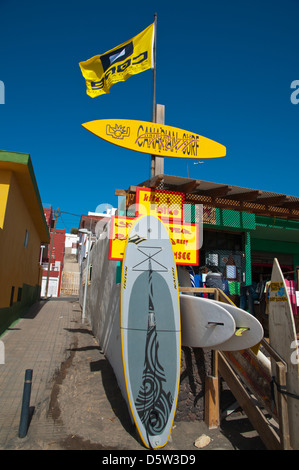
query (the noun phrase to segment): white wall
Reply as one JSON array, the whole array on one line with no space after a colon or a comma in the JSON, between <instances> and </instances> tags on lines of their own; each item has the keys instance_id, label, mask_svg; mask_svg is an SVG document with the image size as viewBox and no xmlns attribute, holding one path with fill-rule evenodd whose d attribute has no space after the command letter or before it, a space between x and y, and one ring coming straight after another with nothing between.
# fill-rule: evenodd
<instances>
[{"instance_id":1,"label":"white wall","mask_svg":"<svg viewBox=\"0 0 299 470\"><path fill-rule=\"evenodd\" d=\"M109 245L109 238L102 235L94 244L90 253L90 263L92 266L92 274L91 281L87 288L86 317L91 325L93 333L99 342L100 346L112 367L124 399L127 400L126 390L122 362L120 327L120 284L116 284L116 261L108 261ZM84 287L81 282L80 295L80 304L83 305ZM86 259L82 264L81 273L86 265ZM109 234L110 232L110 221L107 228Z\"/></svg>"},{"instance_id":2,"label":"white wall","mask_svg":"<svg viewBox=\"0 0 299 470\"><path fill-rule=\"evenodd\" d=\"M65 238L65 253L70 254L75 254L76 256L77 252L77 244L79 240L79 236L75 234L66 233ZM75 243L76 245L76 247L74 249L73 246Z\"/></svg>"},{"instance_id":3,"label":"white wall","mask_svg":"<svg viewBox=\"0 0 299 470\"><path fill-rule=\"evenodd\" d=\"M49 277L48 291L47 296L50 297L57 297L58 295L59 277ZM41 293L41 297L44 297L46 292L46 285L47 277L42 277Z\"/></svg>"}]
</instances>

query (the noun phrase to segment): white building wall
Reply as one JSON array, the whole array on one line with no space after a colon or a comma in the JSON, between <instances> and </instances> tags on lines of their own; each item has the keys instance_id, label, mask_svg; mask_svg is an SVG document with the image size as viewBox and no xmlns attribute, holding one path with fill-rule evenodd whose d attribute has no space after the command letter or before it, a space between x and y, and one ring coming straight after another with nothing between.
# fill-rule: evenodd
<instances>
[{"instance_id":1,"label":"white building wall","mask_svg":"<svg viewBox=\"0 0 299 470\"><path fill-rule=\"evenodd\" d=\"M65 253L68 254L72 254L76 255L77 253L77 245L79 240L79 236L75 234L66 233L65 238Z\"/></svg>"},{"instance_id":2,"label":"white building wall","mask_svg":"<svg viewBox=\"0 0 299 470\"><path fill-rule=\"evenodd\" d=\"M104 234L94 243L90 255L90 265L92 265L92 275L87 287L86 316L92 328L93 333L98 340L101 348L109 361L113 369L123 396L126 401L127 399L122 361L120 327L120 284L116 284L116 275L117 261L108 261L109 245L109 237ZM81 278L80 299L80 304L83 305L85 284L83 287ZM82 265L81 273L85 269L86 263L86 259ZM110 221L107 228L109 234L110 232Z\"/></svg>"}]
</instances>

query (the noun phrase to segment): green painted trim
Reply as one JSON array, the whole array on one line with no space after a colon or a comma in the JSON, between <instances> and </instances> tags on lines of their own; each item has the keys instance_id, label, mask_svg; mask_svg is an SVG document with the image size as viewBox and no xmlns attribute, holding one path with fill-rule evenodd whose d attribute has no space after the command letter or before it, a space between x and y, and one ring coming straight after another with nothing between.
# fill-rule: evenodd
<instances>
[{"instance_id":1,"label":"green painted trim","mask_svg":"<svg viewBox=\"0 0 299 470\"><path fill-rule=\"evenodd\" d=\"M250 232L245 232L245 279L246 285L251 285L252 283L252 278L251 259L251 241Z\"/></svg>"},{"instance_id":2,"label":"green painted trim","mask_svg":"<svg viewBox=\"0 0 299 470\"><path fill-rule=\"evenodd\" d=\"M299 243L295 243L282 241L271 240L261 239L251 238L251 249L254 251L260 251L273 252L291 254L295 255L299 253Z\"/></svg>"},{"instance_id":3,"label":"green painted trim","mask_svg":"<svg viewBox=\"0 0 299 470\"><path fill-rule=\"evenodd\" d=\"M42 217L45 228L48 234L49 234L49 228L48 228L44 213L43 205L42 204L38 187L34 171L30 155L29 154L28 167L29 171L33 185L39 207Z\"/></svg>"},{"instance_id":4,"label":"green painted trim","mask_svg":"<svg viewBox=\"0 0 299 470\"><path fill-rule=\"evenodd\" d=\"M122 261L117 261L116 264L116 284L120 284L121 282L122 266Z\"/></svg>"},{"instance_id":5,"label":"green painted trim","mask_svg":"<svg viewBox=\"0 0 299 470\"><path fill-rule=\"evenodd\" d=\"M255 214L248 213L223 209L218 209L217 207L216 212L216 221L218 228L233 228L241 230L254 230L256 226L255 218Z\"/></svg>"},{"instance_id":6,"label":"green painted trim","mask_svg":"<svg viewBox=\"0 0 299 470\"><path fill-rule=\"evenodd\" d=\"M0 162L2 161L14 163L27 166L32 183L36 198L39 208L41 217L44 227L50 241L49 229L46 222L46 221L38 187L33 167L30 155L23 153L12 152L0 150Z\"/></svg>"},{"instance_id":7,"label":"green painted trim","mask_svg":"<svg viewBox=\"0 0 299 470\"><path fill-rule=\"evenodd\" d=\"M17 152L13 152L2 150L0 150L0 161L5 161L15 163L23 164L28 166L29 161L30 159L30 155L28 154Z\"/></svg>"},{"instance_id":8,"label":"green painted trim","mask_svg":"<svg viewBox=\"0 0 299 470\"><path fill-rule=\"evenodd\" d=\"M194 204L185 204L184 207L184 221L187 223L195 223L196 213L196 205Z\"/></svg>"},{"instance_id":9,"label":"green painted trim","mask_svg":"<svg viewBox=\"0 0 299 470\"><path fill-rule=\"evenodd\" d=\"M278 228L288 230L298 230L299 232L299 222L285 219L281 219L272 217L260 216L256 216L256 225L259 226L271 228Z\"/></svg>"},{"instance_id":10,"label":"green painted trim","mask_svg":"<svg viewBox=\"0 0 299 470\"><path fill-rule=\"evenodd\" d=\"M205 228L216 228L221 230L240 231L255 230L256 224L255 214L216 208L216 224L212 224L204 223L203 226Z\"/></svg>"},{"instance_id":11,"label":"green painted trim","mask_svg":"<svg viewBox=\"0 0 299 470\"><path fill-rule=\"evenodd\" d=\"M22 291L22 299L18 302L14 302L12 306L3 308L0 309L0 336L10 327L26 314L31 305L40 299L41 285L32 286L26 285L28 284L23 284Z\"/></svg>"},{"instance_id":12,"label":"green painted trim","mask_svg":"<svg viewBox=\"0 0 299 470\"><path fill-rule=\"evenodd\" d=\"M9 329L13 329L18 323L21 319L21 317L23 314L19 317L8 326L7 329L5 329L4 331L0 333L0 339L4 334L5 336L5 334L8 328Z\"/></svg>"}]
</instances>

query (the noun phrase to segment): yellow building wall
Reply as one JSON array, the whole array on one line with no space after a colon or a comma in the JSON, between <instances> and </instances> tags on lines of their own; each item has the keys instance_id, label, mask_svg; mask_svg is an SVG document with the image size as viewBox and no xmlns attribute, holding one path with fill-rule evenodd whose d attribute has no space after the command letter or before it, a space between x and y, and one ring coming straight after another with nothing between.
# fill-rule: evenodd
<instances>
[{"instance_id":1,"label":"yellow building wall","mask_svg":"<svg viewBox=\"0 0 299 470\"><path fill-rule=\"evenodd\" d=\"M33 287L40 285L40 270L39 266L40 244L40 238L24 201L15 176L11 171L0 171L0 309L10 307L12 287L14 285L14 291L13 302L17 302L18 292L18 288L22 288L24 284ZM26 229L28 232L28 246L24 246Z\"/></svg>"},{"instance_id":2,"label":"yellow building wall","mask_svg":"<svg viewBox=\"0 0 299 470\"><path fill-rule=\"evenodd\" d=\"M10 186L11 172L0 172L0 229L3 229L7 203L9 188Z\"/></svg>"}]
</instances>

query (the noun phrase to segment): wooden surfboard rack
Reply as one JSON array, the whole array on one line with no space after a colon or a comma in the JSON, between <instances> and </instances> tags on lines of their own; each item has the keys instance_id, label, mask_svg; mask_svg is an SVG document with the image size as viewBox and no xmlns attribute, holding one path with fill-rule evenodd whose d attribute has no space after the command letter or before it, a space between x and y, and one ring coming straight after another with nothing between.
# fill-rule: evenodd
<instances>
[{"instance_id":1,"label":"wooden surfboard rack","mask_svg":"<svg viewBox=\"0 0 299 470\"><path fill-rule=\"evenodd\" d=\"M205 378L205 422L209 429L220 427L220 376L225 381L239 404L258 433L265 446L269 450L291 450L286 395L277 392L277 401L272 410L269 405L273 400L273 389L271 393L273 384L271 374L265 379L265 385L259 390L260 384L257 384L254 376L248 377L247 371L243 370L238 361L237 352L228 352L212 351L212 373ZM275 361L277 373L276 386L280 389L284 389L286 385L286 364L264 338L261 343L269 356ZM180 292L199 293L214 293L214 299L234 304L219 288L205 288L179 287ZM260 365L256 354L252 353L250 359L253 369L259 370ZM266 415L270 412L278 428L272 425Z\"/></svg>"}]
</instances>

